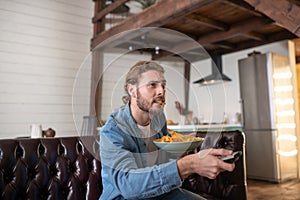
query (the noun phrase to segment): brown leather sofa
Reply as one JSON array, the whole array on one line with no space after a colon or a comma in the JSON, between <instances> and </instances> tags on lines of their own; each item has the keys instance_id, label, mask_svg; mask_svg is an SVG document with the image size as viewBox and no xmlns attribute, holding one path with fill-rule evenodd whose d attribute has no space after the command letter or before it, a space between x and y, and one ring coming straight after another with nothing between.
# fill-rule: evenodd
<instances>
[{"instance_id":1,"label":"brown leather sofa","mask_svg":"<svg viewBox=\"0 0 300 200\"><path fill-rule=\"evenodd\" d=\"M36 200L51 199L93 200L98 199L102 192L101 171L101 164L99 158L99 136L85 136L83 137L49 138L31 139L6 139L0 140L0 199L32 199ZM217 179L211 180L194 174L185 180L183 187L199 194L205 195L209 198L230 199L232 200L237 199L239 200L246 199L246 191L244 167L244 159L240 159L236 164L235 172L229 173L225 172L219 175ZM244 138L240 131L232 131L234 132L211 133L198 133L206 136L201 149L209 148L213 144L215 148L223 147L235 150L244 150Z\"/></svg>"}]
</instances>

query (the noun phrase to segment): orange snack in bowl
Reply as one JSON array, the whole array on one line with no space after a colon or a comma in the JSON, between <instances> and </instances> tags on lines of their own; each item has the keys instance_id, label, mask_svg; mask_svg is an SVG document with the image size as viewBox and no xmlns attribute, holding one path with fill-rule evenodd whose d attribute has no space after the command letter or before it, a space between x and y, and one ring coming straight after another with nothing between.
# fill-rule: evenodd
<instances>
[{"instance_id":1,"label":"orange snack in bowl","mask_svg":"<svg viewBox=\"0 0 300 200\"><path fill-rule=\"evenodd\" d=\"M155 140L158 142L173 142L173 140L171 136L165 135L167 136L163 136L161 139Z\"/></svg>"},{"instance_id":2,"label":"orange snack in bowl","mask_svg":"<svg viewBox=\"0 0 300 200\"><path fill-rule=\"evenodd\" d=\"M167 125L178 125L178 123L176 123L172 120L169 119L165 122L167 122Z\"/></svg>"},{"instance_id":3,"label":"orange snack in bowl","mask_svg":"<svg viewBox=\"0 0 300 200\"><path fill-rule=\"evenodd\" d=\"M171 136L167 135L162 137L162 138L156 140L156 142L188 142L199 141L203 139L199 137L196 137L188 135L183 135L177 132L173 131L169 129L168 131L171 133Z\"/></svg>"},{"instance_id":4,"label":"orange snack in bowl","mask_svg":"<svg viewBox=\"0 0 300 200\"><path fill-rule=\"evenodd\" d=\"M167 121L167 125L172 125L173 123L173 121L168 119Z\"/></svg>"}]
</instances>

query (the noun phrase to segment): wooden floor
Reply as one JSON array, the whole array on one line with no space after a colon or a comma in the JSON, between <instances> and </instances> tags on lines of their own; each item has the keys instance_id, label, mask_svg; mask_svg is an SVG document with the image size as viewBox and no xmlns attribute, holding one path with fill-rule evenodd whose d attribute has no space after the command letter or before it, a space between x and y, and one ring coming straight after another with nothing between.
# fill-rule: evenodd
<instances>
[{"instance_id":1,"label":"wooden floor","mask_svg":"<svg viewBox=\"0 0 300 200\"><path fill-rule=\"evenodd\" d=\"M248 200L300 200L300 180L293 180L282 183L272 183L264 181L261 181L247 180Z\"/></svg>"}]
</instances>

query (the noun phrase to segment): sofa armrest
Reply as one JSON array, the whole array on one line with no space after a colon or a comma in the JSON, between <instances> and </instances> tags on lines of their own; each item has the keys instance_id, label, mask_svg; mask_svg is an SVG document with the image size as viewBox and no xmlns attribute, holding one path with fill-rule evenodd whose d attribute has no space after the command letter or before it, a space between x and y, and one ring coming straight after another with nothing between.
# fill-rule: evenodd
<instances>
[{"instance_id":1,"label":"sofa armrest","mask_svg":"<svg viewBox=\"0 0 300 200\"><path fill-rule=\"evenodd\" d=\"M192 175L185 180L182 187L195 193L197 193L209 199L237 200L242 200L247 199L246 185L245 162L245 138L243 133L237 130L237 131L211 132L207 132L204 140L201 146L201 150L211 148L222 148L229 149L235 151L242 151L242 155L239 160L235 164L235 168L233 172L223 172L218 175L217 178L212 180L197 174ZM198 133L199 135L204 133Z\"/></svg>"}]
</instances>

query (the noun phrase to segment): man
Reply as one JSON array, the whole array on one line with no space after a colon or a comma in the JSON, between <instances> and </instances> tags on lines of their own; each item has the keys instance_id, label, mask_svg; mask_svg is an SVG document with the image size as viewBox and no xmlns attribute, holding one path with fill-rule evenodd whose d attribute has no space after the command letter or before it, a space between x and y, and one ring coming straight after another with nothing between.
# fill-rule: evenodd
<instances>
[{"instance_id":1,"label":"man","mask_svg":"<svg viewBox=\"0 0 300 200\"><path fill-rule=\"evenodd\" d=\"M183 179L194 173L213 179L221 172L226 170L231 171L234 169L234 164L228 164L220 160L217 156L223 156L232 154L232 151L221 149L213 149L200 151L199 153L188 155L178 159L169 159L168 154L157 149L152 141L168 134L166 124L166 120L163 110L165 99L166 81L164 77L164 69L156 63L151 61L140 61L130 69L126 77L125 86L125 90L129 96L129 100L126 105L110 115L104 127L102 127L100 137L100 150L102 169L103 192L100 198L101 200L120 199L204 199L200 196L180 188Z\"/></svg>"}]
</instances>

